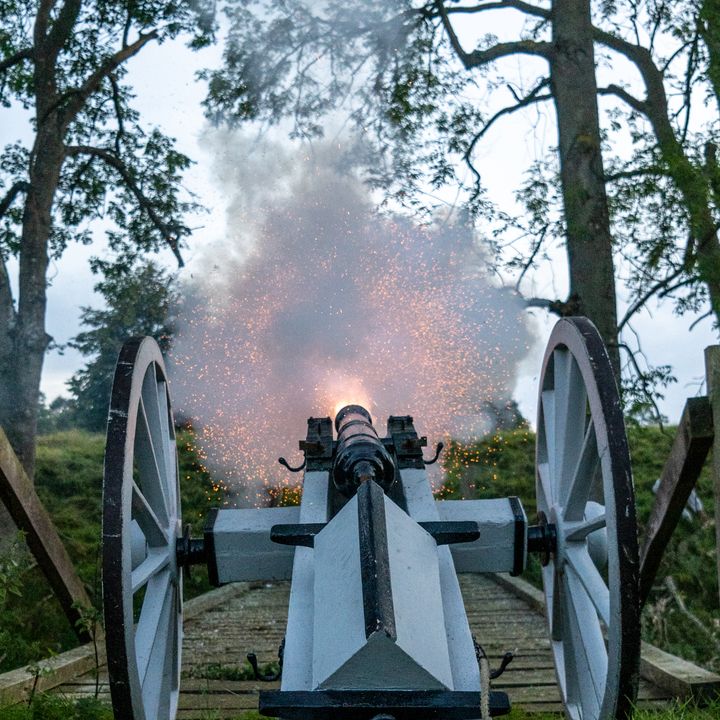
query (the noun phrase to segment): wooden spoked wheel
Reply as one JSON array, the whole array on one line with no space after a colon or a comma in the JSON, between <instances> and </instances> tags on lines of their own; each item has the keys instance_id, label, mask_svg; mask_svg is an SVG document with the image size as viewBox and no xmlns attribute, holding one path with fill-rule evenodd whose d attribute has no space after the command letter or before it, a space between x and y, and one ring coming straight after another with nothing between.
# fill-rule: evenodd
<instances>
[{"instance_id":1,"label":"wooden spoked wheel","mask_svg":"<svg viewBox=\"0 0 720 720\"><path fill-rule=\"evenodd\" d=\"M629 715L637 695L640 643L637 530L631 468L621 405L614 376L605 347L594 325L585 318L566 318L559 321L552 332L544 358L539 398L536 457L538 510L556 532L556 550L542 570L548 623L557 677L566 713L573 720L625 718Z\"/></svg>"},{"instance_id":2,"label":"wooden spoked wheel","mask_svg":"<svg viewBox=\"0 0 720 720\"><path fill-rule=\"evenodd\" d=\"M115 716L124 720L172 720L177 713L182 637L182 572L177 563L176 543L181 531L181 519L175 434L165 371L160 349L153 338L134 338L125 343L118 360L111 397L104 470L103 503L103 593L108 665Z\"/></svg>"}]
</instances>

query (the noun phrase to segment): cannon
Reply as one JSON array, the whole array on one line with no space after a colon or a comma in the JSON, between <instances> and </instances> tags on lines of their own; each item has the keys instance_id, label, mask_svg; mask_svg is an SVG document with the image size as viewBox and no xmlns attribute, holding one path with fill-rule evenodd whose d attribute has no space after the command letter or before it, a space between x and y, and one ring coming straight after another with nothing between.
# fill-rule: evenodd
<instances>
[{"instance_id":1,"label":"cannon","mask_svg":"<svg viewBox=\"0 0 720 720\"><path fill-rule=\"evenodd\" d=\"M586 318L564 318L555 325L544 356L539 391L536 457L537 522L529 523L519 498L435 501L427 475L422 446L411 416L390 416L385 437L380 437L366 408L345 406L333 421L329 418L309 418L306 438L299 443L305 457L300 507L212 510L201 538L191 538L182 526L173 417L163 359L155 340L140 337L127 342L120 353L113 385L104 472L103 529L103 590L108 665L114 714L121 720L172 720L177 712L180 686L183 571L191 565L204 563L215 585L238 581L291 579L280 688L259 694L259 713L288 720L461 720L507 714L511 708L508 695L491 689L490 670L478 639L471 635L457 577L459 572L522 574L531 553L541 560L548 629L560 692L567 716L573 720L621 718L628 716L636 699L640 651L637 535L632 477L620 401L608 356L595 327Z\"/></svg>"}]
</instances>

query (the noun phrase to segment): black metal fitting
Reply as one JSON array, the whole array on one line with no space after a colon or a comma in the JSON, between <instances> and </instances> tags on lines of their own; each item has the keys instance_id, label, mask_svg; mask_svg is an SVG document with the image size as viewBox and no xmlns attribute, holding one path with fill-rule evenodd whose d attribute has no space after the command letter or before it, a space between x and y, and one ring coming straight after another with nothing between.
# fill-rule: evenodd
<instances>
[{"instance_id":1,"label":"black metal fitting","mask_svg":"<svg viewBox=\"0 0 720 720\"><path fill-rule=\"evenodd\" d=\"M432 536L438 546L476 541L480 536L480 531L478 523L471 521L427 521L418 523L424 530ZM314 539L325 527L326 523L301 523L297 524L280 524L271 526L271 541L278 544L296 546L314 547Z\"/></svg>"},{"instance_id":2,"label":"black metal fitting","mask_svg":"<svg viewBox=\"0 0 720 720\"><path fill-rule=\"evenodd\" d=\"M307 462L305 459L300 466L294 467L290 466L287 460L283 457L279 457L278 460L279 464L283 465L286 469L293 473L297 473L301 471L306 467Z\"/></svg>"},{"instance_id":3,"label":"black metal fitting","mask_svg":"<svg viewBox=\"0 0 720 720\"><path fill-rule=\"evenodd\" d=\"M437 462L441 453L444 448L444 442L439 442L436 447L436 450L434 456L431 460L423 460L425 466L431 465Z\"/></svg>"},{"instance_id":4,"label":"black metal fitting","mask_svg":"<svg viewBox=\"0 0 720 720\"><path fill-rule=\"evenodd\" d=\"M509 651L504 654L499 667L495 670L490 672L490 679L492 680L496 679L501 676L509 665L514 659L514 653Z\"/></svg>"},{"instance_id":5,"label":"black metal fitting","mask_svg":"<svg viewBox=\"0 0 720 720\"><path fill-rule=\"evenodd\" d=\"M248 653L246 657L253 671L254 677L255 680L263 682L274 682L280 680L282 676L282 671L284 655L285 641L285 637L284 637L279 647L278 654L278 671L266 674L260 673L257 657L254 653Z\"/></svg>"},{"instance_id":6,"label":"black metal fitting","mask_svg":"<svg viewBox=\"0 0 720 720\"><path fill-rule=\"evenodd\" d=\"M557 537L555 525L548 523L547 517L544 512L538 511L538 524L533 526L529 526L527 536L527 549L528 553L532 553L539 554L541 563L544 567L548 564L552 555L556 552L557 546Z\"/></svg>"},{"instance_id":7,"label":"black metal fitting","mask_svg":"<svg viewBox=\"0 0 720 720\"><path fill-rule=\"evenodd\" d=\"M176 557L178 566L188 568L193 565L205 564L207 560L206 553L206 547L204 539L200 538L190 538L191 527L188 523L185 527L183 535L176 540Z\"/></svg>"}]
</instances>

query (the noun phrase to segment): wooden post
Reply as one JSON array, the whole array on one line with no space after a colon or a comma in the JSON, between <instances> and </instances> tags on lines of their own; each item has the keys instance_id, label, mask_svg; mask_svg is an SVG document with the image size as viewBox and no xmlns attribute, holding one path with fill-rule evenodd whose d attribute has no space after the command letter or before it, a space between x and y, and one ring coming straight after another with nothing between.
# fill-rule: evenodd
<instances>
[{"instance_id":1,"label":"wooden post","mask_svg":"<svg viewBox=\"0 0 720 720\"><path fill-rule=\"evenodd\" d=\"M706 347L705 352L706 375L708 396L711 403L714 422L719 431L715 436L713 444L713 467L716 544L716 555L719 596L720 597L720 344Z\"/></svg>"},{"instance_id":2,"label":"wooden post","mask_svg":"<svg viewBox=\"0 0 720 720\"><path fill-rule=\"evenodd\" d=\"M691 492L699 476L713 441L713 422L710 404L707 397L695 397L687 400L676 434L670 454L663 469L657 494L648 522L640 554L640 603L644 605L656 576L664 551L678 523Z\"/></svg>"},{"instance_id":3,"label":"wooden post","mask_svg":"<svg viewBox=\"0 0 720 720\"><path fill-rule=\"evenodd\" d=\"M5 505L18 528L26 534L26 541L59 601L74 630L80 639L86 642L91 639L87 632L77 626L77 622L81 617L81 608L90 608L92 604L51 519L13 450L3 430L0 427L0 499Z\"/></svg>"}]
</instances>

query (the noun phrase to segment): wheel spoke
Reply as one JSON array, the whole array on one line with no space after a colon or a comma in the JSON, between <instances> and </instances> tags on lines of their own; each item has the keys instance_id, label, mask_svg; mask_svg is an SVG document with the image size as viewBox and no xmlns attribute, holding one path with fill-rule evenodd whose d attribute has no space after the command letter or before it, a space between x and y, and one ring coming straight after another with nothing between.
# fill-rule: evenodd
<instances>
[{"instance_id":1,"label":"wheel spoke","mask_svg":"<svg viewBox=\"0 0 720 720\"><path fill-rule=\"evenodd\" d=\"M167 610L163 609L163 627L168 633L153 654L153 667L147 678L147 683L153 686L145 695L149 707L155 710L154 717L160 720L170 719L171 684L172 670L170 666L172 657L174 653L174 640L176 627L175 606L175 595L174 588L171 588Z\"/></svg>"},{"instance_id":2,"label":"wheel spoke","mask_svg":"<svg viewBox=\"0 0 720 720\"><path fill-rule=\"evenodd\" d=\"M143 703L148 717L164 720L169 717L166 666L169 649L172 645L172 625L177 621L172 612L173 600L173 592L171 587L165 598L160 617L160 623L151 652L144 682L142 686Z\"/></svg>"},{"instance_id":3,"label":"wheel spoke","mask_svg":"<svg viewBox=\"0 0 720 720\"><path fill-rule=\"evenodd\" d=\"M158 400L160 423L162 434L163 447L166 464L166 481L164 485L167 490L167 496L171 513L173 513L177 505L176 488L175 450L175 440L173 432L170 428L167 389L165 381L158 381L156 384L156 389Z\"/></svg>"},{"instance_id":4,"label":"wheel spoke","mask_svg":"<svg viewBox=\"0 0 720 720\"><path fill-rule=\"evenodd\" d=\"M570 634L582 706L587 717L598 717L604 694L607 680L608 658L602 631L590 599L577 579L571 572L565 575L565 587Z\"/></svg>"},{"instance_id":5,"label":"wheel spoke","mask_svg":"<svg viewBox=\"0 0 720 720\"><path fill-rule=\"evenodd\" d=\"M543 412L544 428L544 436L546 444L548 465L549 465L549 475L553 484L556 482L555 477L556 464L555 447L555 413L554 408L555 398L553 390L544 390L541 394L541 399ZM552 496L554 499L554 492Z\"/></svg>"},{"instance_id":6,"label":"wheel spoke","mask_svg":"<svg viewBox=\"0 0 720 720\"><path fill-rule=\"evenodd\" d=\"M552 507L554 500L553 488L551 484L550 475L550 469L548 463L539 463L537 467L537 471L540 479L540 488L543 494L546 505L545 504L545 509Z\"/></svg>"},{"instance_id":7,"label":"wheel spoke","mask_svg":"<svg viewBox=\"0 0 720 720\"><path fill-rule=\"evenodd\" d=\"M172 587L170 570L168 569L150 578L148 583L135 636L135 644L137 664L141 686L145 695L146 686L154 683L146 683L151 664L157 665L157 655L158 649L167 639L169 604ZM148 717L153 717L151 712Z\"/></svg>"},{"instance_id":8,"label":"wheel spoke","mask_svg":"<svg viewBox=\"0 0 720 720\"><path fill-rule=\"evenodd\" d=\"M180 511L179 504L180 493L179 486L179 480L177 468L177 451L174 438L168 441L170 445L168 449L169 462L168 479L167 486L169 491L170 503L170 510L173 515L179 515Z\"/></svg>"},{"instance_id":9,"label":"wheel spoke","mask_svg":"<svg viewBox=\"0 0 720 720\"><path fill-rule=\"evenodd\" d=\"M575 520L582 520L593 482L600 461L597 450L597 441L592 418L585 431L584 442L572 476L567 486L567 493L565 497L563 514L566 521Z\"/></svg>"},{"instance_id":10,"label":"wheel spoke","mask_svg":"<svg viewBox=\"0 0 720 720\"><path fill-rule=\"evenodd\" d=\"M606 527L606 518L604 513L580 522L568 525L569 529L566 536L566 540L571 541L582 541L591 533Z\"/></svg>"},{"instance_id":11,"label":"wheel spoke","mask_svg":"<svg viewBox=\"0 0 720 720\"><path fill-rule=\"evenodd\" d=\"M583 445L587 402L587 395L583 379L577 364L567 349L556 349L553 355L554 361L554 369L555 455L556 459L555 470L556 481L559 487L558 498L564 498Z\"/></svg>"},{"instance_id":12,"label":"wheel spoke","mask_svg":"<svg viewBox=\"0 0 720 720\"><path fill-rule=\"evenodd\" d=\"M180 673L181 631L181 627L179 622L173 622L173 654L174 660L172 666L172 688L173 692L179 691ZM173 612L177 615L181 612L181 607L182 603L180 581L175 589Z\"/></svg>"},{"instance_id":13,"label":"wheel spoke","mask_svg":"<svg viewBox=\"0 0 720 720\"><path fill-rule=\"evenodd\" d=\"M567 565L573 575L573 582L576 578L584 589L585 593L595 609L595 614L599 615L605 626L609 626L610 605L609 590L599 571L593 562L584 545L577 547L570 546L566 548Z\"/></svg>"},{"instance_id":14,"label":"wheel spoke","mask_svg":"<svg viewBox=\"0 0 720 720\"><path fill-rule=\"evenodd\" d=\"M152 551L138 567L132 571L132 580L131 584L133 594L150 580L150 578L165 568L170 563L170 557L166 547L165 549Z\"/></svg>"},{"instance_id":15,"label":"wheel spoke","mask_svg":"<svg viewBox=\"0 0 720 720\"><path fill-rule=\"evenodd\" d=\"M168 543L166 532L141 490L134 482L132 488L132 518L137 522L145 537L147 542L150 547L159 547L166 546Z\"/></svg>"},{"instance_id":16,"label":"wheel spoke","mask_svg":"<svg viewBox=\"0 0 720 720\"><path fill-rule=\"evenodd\" d=\"M169 504L166 492L166 483L163 468L160 463L164 461L160 448L156 448L155 440L160 438L153 432L151 422L144 401L140 397L135 445L135 452L140 479L144 491L156 513L161 517L166 524L169 522L170 512L173 506Z\"/></svg>"},{"instance_id":17,"label":"wheel spoke","mask_svg":"<svg viewBox=\"0 0 720 720\"><path fill-rule=\"evenodd\" d=\"M156 367L153 362L147 369L143 382L141 397L146 414L150 435L152 439L159 473L162 479L161 486L164 492L167 492L168 464L167 459L167 446L168 432L167 411L164 407L166 400L160 396L156 374ZM169 499L166 493L165 500L171 510ZM164 389L161 395L165 395Z\"/></svg>"},{"instance_id":18,"label":"wheel spoke","mask_svg":"<svg viewBox=\"0 0 720 720\"><path fill-rule=\"evenodd\" d=\"M550 631L552 640L557 641L562 639L564 633L563 612L563 595L558 574L552 571L552 604L550 617L551 621L551 626Z\"/></svg>"}]
</instances>

